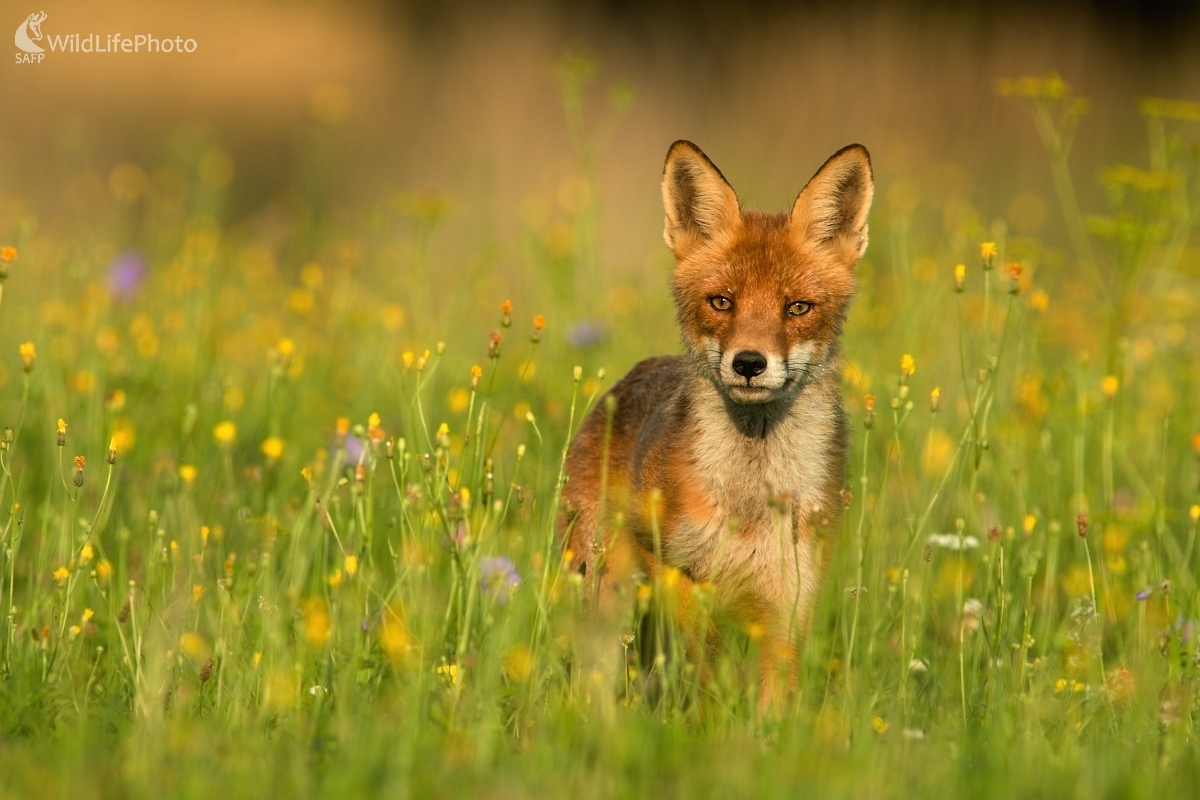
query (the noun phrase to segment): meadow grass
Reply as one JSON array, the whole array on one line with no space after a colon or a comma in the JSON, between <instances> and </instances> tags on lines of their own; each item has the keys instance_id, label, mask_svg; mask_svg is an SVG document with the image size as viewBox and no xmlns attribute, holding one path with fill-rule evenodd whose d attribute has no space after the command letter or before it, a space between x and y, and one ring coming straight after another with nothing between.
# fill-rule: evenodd
<instances>
[{"instance_id":1,"label":"meadow grass","mask_svg":"<svg viewBox=\"0 0 1200 800\"><path fill-rule=\"evenodd\" d=\"M1189 240L1197 220L1195 104L1146 100L1150 165L1106 170L1111 213L1088 217L1079 209L1066 155L1085 106L1054 76L1002 82L1000 89L1030 107L1050 158L1069 251L965 214L943 214L883 185L846 337L845 391L853 435L843 531L804 656L800 694L770 715L757 713L757 631L725 626L726 652L702 680L680 652L659 666L652 701L632 636L600 642L625 660L620 675L599 674L583 661L585 582L564 567L554 525L570 437L617 373L642 356L643 326L671 327L664 271L660 298L610 297L607 340L575 322L568 295L598 274L593 202L574 206L573 241L544 230L529 256L536 296L466 298L487 316L460 330L440 330L432 250L447 204L434 194L405 197L350 224L322 212L317 198L295 200L283 225L221 223L233 167L218 150L203 147L151 172L131 163L113 169L96 223L66 232L40 231L32 214L11 209L11 248L3 251L0 495L0 778L6 796L486 795L673 796L901 796L938 792L976 796L1156 796L1200 790L1195 742L1197 670L1196 532L1200 508L1200 339L1197 335L1200 266ZM661 584L629 614L628 633L677 589Z\"/></svg>"}]
</instances>

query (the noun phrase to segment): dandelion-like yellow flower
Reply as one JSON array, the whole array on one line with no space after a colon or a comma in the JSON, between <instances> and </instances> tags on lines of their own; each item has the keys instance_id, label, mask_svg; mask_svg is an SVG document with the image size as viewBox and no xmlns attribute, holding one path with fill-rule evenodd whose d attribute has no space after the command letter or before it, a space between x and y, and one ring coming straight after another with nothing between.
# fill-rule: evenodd
<instances>
[{"instance_id":1,"label":"dandelion-like yellow flower","mask_svg":"<svg viewBox=\"0 0 1200 800\"><path fill-rule=\"evenodd\" d=\"M359 561L357 556L353 555L347 555L344 560L344 568L347 575L351 577L355 576L359 567Z\"/></svg>"},{"instance_id":2,"label":"dandelion-like yellow flower","mask_svg":"<svg viewBox=\"0 0 1200 800\"><path fill-rule=\"evenodd\" d=\"M1119 388L1119 380L1115 376L1109 375L1103 378L1101 384L1101 389L1104 396L1111 399L1116 395Z\"/></svg>"},{"instance_id":3,"label":"dandelion-like yellow flower","mask_svg":"<svg viewBox=\"0 0 1200 800\"><path fill-rule=\"evenodd\" d=\"M211 529L205 525L200 526L200 537L202 546L206 545L208 539L211 534Z\"/></svg>"},{"instance_id":4,"label":"dandelion-like yellow flower","mask_svg":"<svg viewBox=\"0 0 1200 800\"><path fill-rule=\"evenodd\" d=\"M181 464L178 469L178 474L181 480L186 484L190 484L194 482L197 476L198 472L197 468L193 465L189 464Z\"/></svg>"},{"instance_id":5,"label":"dandelion-like yellow flower","mask_svg":"<svg viewBox=\"0 0 1200 800\"><path fill-rule=\"evenodd\" d=\"M325 601L319 597L314 597L305 601L303 608L304 615L303 622L304 637L312 647L322 647L328 642L332 634L332 624Z\"/></svg>"},{"instance_id":6,"label":"dandelion-like yellow flower","mask_svg":"<svg viewBox=\"0 0 1200 800\"><path fill-rule=\"evenodd\" d=\"M305 480L307 484L311 484L313 476L313 471L311 467L307 466L300 470L300 473Z\"/></svg>"},{"instance_id":7,"label":"dandelion-like yellow flower","mask_svg":"<svg viewBox=\"0 0 1200 800\"><path fill-rule=\"evenodd\" d=\"M69 629L70 638L74 639L81 633L82 629L79 625L72 625Z\"/></svg>"},{"instance_id":8,"label":"dandelion-like yellow flower","mask_svg":"<svg viewBox=\"0 0 1200 800\"><path fill-rule=\"evenodd\" d=\"M511 300L507 299L501 303L501 308L502 314L506 315L510 315L513 309L513 305Z\"/></svg>"},{"instance_id":9,"label":"dandelion-like yellow flower","mask_svg":"<svg viewBox=\"0 0 1200 800\"><path fill-rule=\"evenodd\" d=\"M4 246L0 248L0 262L7 264L17 260L18 256L18 252L16 248L12 246Z\"/></svg>"},{"instance_id":10,"label":"dandelion-like yellow flower","mask_svg":"<svg viewBox=\"0 0 1200 800\"><path fill-rule=\"evenodd\" d=\"M127 393L122 389L116 389L110 394L106 400L107 409L112 412L120 412L125 406L127 399Z\"/></svg>"},{"instance_id":11,"label":"dandelion-like yellow flower","mask_svg":"<svg viewBox=\"0 0 1200 800\"><path fill-rule=\"evenodd\" d=\"M19 353L23 363L23 368L25 372L29 372L32 368L37 355L35 344L31 341L27 341L19 345Z\"/></svg>"},{"instance_id":12,"label":"dandelion-like yellow flower","mask_svg":"<svg viewBox=\"0 0 1200 800\"><path fill-rule=\"evenodd\" d=\"M415 360L415 354L411 351L405 351L402 355L402 361L403 365L406 370L411 369Z\"/></svg>"},{"instance_id":13,"label":"dandelion-like yellow flower","mask_svg":"<svg viewBox=\"0 0 1200 800\"><path fill-rule=\"evenodd\" d=\"M283 338L277 343L276 348L280 355L286 358L290 357L294 354L295 348L295 342L290 338Z\"/></svg>"},{"instance_id":14,"label":"dandelion-like yellow flower","mask_svg":"<svg viewBox=\"0 0 1200 800\"><path fill-rule=\"evenodd\" d=\"M766 631L765 626L760 622L755 621L749 623L746 627L746 631L749 638L753 641L758 641L762 639Z\"/></svg>"},{"instance_id":15,"label":"dandelion-like yellow flower","mask_svg":"<svg viewBox=\"0 0 1200 800\"><path fill-rule=\"evenodd\" d=\"M1030 296L1029 303L1031 308L1036 311L1041 312L1045 311L1048 306L1049 300L1049 295L1044 289L1036 289Z\"/></svg>"},{"instance_id":16,"label":"dandelion-like yellow flower","mask_svg":"<svg viewBox=\"0 0 1200 800\"><path fill-rule=\"evenodd\" d=\"M930 393L930 408L932 412L938 412L940 405L940 400L941 392L940 387L935 386Z\"/></svg>"},{"instance_id":17,"label":"dandelion-like yellow flower","mask_svg":"<svg viewBox=\"0 0 1200 800\"><path fill-rule=\"evenodd\" d=\"M73 460L75 466L77 470L81 470L85 468L86 462L85 456L81 455L76 455Z\"/></svg>"},{"instance_id":18,"label":"dandelion-like yellow flower","mask_svg":"<svg viewBox=\"0 0 1200 800\"><path fill-rule=\"evenodd\" d=\"M194 584L192 588L192 603L197 605L205 593L206 590L204 586L200 584Z\"/></svg>"},{"instance_id":19,"label":"dandelion-like yellow flower","mask_svg":"<svg viewBox=\"0 0 1200 800\"><path fill-rule=\"evenodd\" d=\"M378 413L372 412L368 418L368 428L378 428L381 422L381 418Z\"/></svg>"},{"instance_id":20,"label":"dandelion-like yellow flower","mask_svg":"<svg viewBox=\"0 0 1200 800\"><path fill-rule=\"evenodd\" d=\"M343 582L343 574L341 568L336 568L327 578L327 583L333 588L338 588Z\"/></svg>"},{"instance_id":21,"label":"dandelion-like yellow flower","mask_svg":"<svg viewBox=\"0 0 1200 800\"><path fill-rule=\"evenodd\" d=\"M269 437L260 444L261 452L270 460L275 461L282 457L285 446L284 441L278 437Z\"/></svg>"},{"instance_id":22,"label":"dandelion-like yellow flower","mask_svg":"<svg viewBox=\"0 0 1200 800\"><path fill-rule=\"evenodd\" d=\"M113 573L113 565L109 560L105 559L97 563L96 568L97 576L102 580L106 581L112 577Z\"/></svg>"},{"instance_id":23,"label":"dandelion-like yellow flower","mask_svg":"<svg viewBox=\"0 0 1200 800\"><path fill-rule=\"evenodd\" d=\"M965 286L966 268L965 264L957 264L954 268L954 282L956 291L961 292Z\"/></svg>"},{"instance_id":24,"label":"dandelion-like yellow flower","mask_svg":"<svg viewBox=\"0 0 1200 800\"><path fill-rule=\"evenodd\" d=\"M224 446L228 446L234 443L237 437L237 432L236 425L231 421L227 420L221 422L215 426L213 432L215 440L220 444Z\"/></svg>"},{"instance_id":25,"label":"dandelion-like yellow flower","mask_svg":"<svg viewBox=\"0 0 1200 800\"><path fill-rule=\"evenodd\" d=\"M1200 520L1200 504L1192 504L1189 509L1189 517L1192 522L1195 523Z\"/></svg>"},{"instance_id":26,"label":"dandelion-like yellow flower","mask_svg":"<svg viewBox=\"0 0 1200 800\"><path fill-rule=\"evenodd\" d=\"M890 726L881 716L876 715L872 717L872 726L876 733L881 735L886 733Z\"/></svg>"},{"instance_id":27,"label":"dandelion-like yellow flower","mask_svg":"<svg viewBox=\"0 0 1200 800\"><path fill-rule=\"evenodd\" d=\"M483 372L482 368L478 365L472 365L470 372L471 379L473 384L477 382L482 376Z\"/></svg>"},{"instance_id":28,"label":"dandelion-like yellow flower","mask_svg":"<svg viewBox=\"0 0 1200 800\"><path fill-rule=\"evenodd\" d=\"M85 564L90 562L94 556L94 549L90 544L86 544L81 548L80 555L80 561Z\"/></svg>"},{"instance_id":29,"label":"dandelion-like yellow flower","mask_svg":"<svg viewBox=\"0 0 1200 800\"><path fill-rule=\"evenodd\" d=\"M900 368L902 373L906 376L911 376L915 371L915 362L912 356L906 353L901 357Z\"/></svg>"},{"instance_id":30,"label":"dandelion-like yellow flower","mask_svg":"<svg viewBox=\"0 0 1200 800\"><path fill-rule=\"evenodd\" d=\"M81 616L82 624L86 624L91 620L94 615L93 609L89 608L85 608Z\"/></svg>"},{"instance_id":31,"label":"dandelion-like yellow flower","mask_svg":"<svg viewBox=\"0 0 1200 800\"><path fill-rule=\"evenodd\" d=\"M546 323L545 317L540 314L536 314L533 319L533 326L536 331L540 331L544 330Z\"/></svg>"},{"instance_id":32,"label":"dandelion-like yellow flower","mask_svg":"<svg viewBox=\"0 0 1200 800\"><path fill-rule=\"evenodd\" d=\"M60 583L64 582L70 577L70 572L64 565L54 571L53 578Z\"/></svg>"},{"instance_id":33,"label":"dandelion-like yellow flower","mask_svg":"<svg viewBox=\"0 0 1200 800\"><path fill-rule=\"evenodd\" d=\"M997 255L997 246L995 242L983 242L980 246L980 257L985 261L989 260Z\"/></svg>"},{"instance_id":34,"label":"dandelion-like yellow flower","mask_svg":"<svg viewBox=\"0 0 1200 800\"><path fill-rule=\"evenodd\" d=\"M1026 534L1032 533L1037 523L1037 517L1031 514L1027 514L1023 520L1023 529Z\"/></svg>"},{"instance_id":35,"label":"dandelion-like yellow flower","mask_svg":"<svg viewBox=\"0 0 1200 800\"><path fill-rule=\"evenodd\" d=\"M335 427L336 433L339 437L343 437L348 434L350 427L350 420L345 417L340 417L336 419Z\"/></svg>"}]
</instances>

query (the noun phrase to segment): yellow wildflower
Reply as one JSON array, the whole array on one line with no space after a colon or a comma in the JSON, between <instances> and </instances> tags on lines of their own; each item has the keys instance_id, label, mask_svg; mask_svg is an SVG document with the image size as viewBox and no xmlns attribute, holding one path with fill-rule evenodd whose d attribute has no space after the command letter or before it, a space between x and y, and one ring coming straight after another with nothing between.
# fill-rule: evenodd
<instances>
[{"instance_id":1,"label":"yellow wildflower","mask_svg":"<svg viewBox=\"0 0 1200 800\"><path fill-rule=\"evenodd\" d=\"M310 466L306 466L300 470L300 473L305 480L307 484L311 484L313 476L313 471Z\"/></svg>"},{"instance_id":2,"label":"yellow wildflower","mask_svg":"<svg viewBox=\"0 0 1200 800\"><path fill-rule=\"evenodd\" d=\"M328 642L332 634L332 623L324 600L320 596L307 599L303 606L304 615L303 626L305 639L312 647L322 647Z\"/></svg>"},{"instance_id":3,"label":"yellow wildflower","mask_svg":"<svg viewBox=\"0 0 1200 800\"><path fill-rule=\"evenodd\" d=\"M939 410L940 404L940 397L941 393L940 388L935 386L930 393L930 405L931 411L936 412Z\"/></svg>"},{"instance_id":4,"label":"yellow wildflower","mask_svg":"<svg viewBox=\"0 0 1200 800\"><path fill-rule=\"evenodd\" d=\"M327 581L332 588L337 588L343 583L343 571L339 568L335 568L335 570L328 576Z\"/></svg>"},{"instance_id":5,"label":"yellow wildflower","mask_svg":"<svg viewBox=\"0 0 1200 800\"><path fill-rule=\"evenodd\" d=\"M954 268L954 282L956 291L961 292L965 286L966 268L964 264L957 264Z\"/></svg>"},{"instance_id":6,"label":"yellow wildflower","mask_svg":"<svg viewBox=\"0 0 1200 800\"><path fill-rule=\"evenodd\" d=\"M209 537L211 533L211 529L205 525L200 526L200 535L202 546L206 544Z\"/></svg>"},{"instance_id":7,"label":"yellow wildflower","mask_svg":"<svg viewBox=\"0 0 1200 800\"><path fill-rule=\"evenodd\" d=\"M1030 296L1029 302L1032 309L1039 312L1045 311L1048 306L1049 300L1049 295L1044 289L1036 289Z\"/></svg>"},{"instance_id":8,"label":"yellow wildflower","mask_svg":"<svg viewBox=\"0 0 1200 800\"><path fill-rule=\"evenodd\" d=\"M89 608L85 608L82 614L82 623L85 624L91 620L94 615L93 609Z\"/></svg>"},{"instance_id":9,"label":"yellow wildflower","mask_svg":"<svg viewBox=\"0 0 1200 800\"><path fill-rule=\"evenodd\" d=\"M357 556L353 555L347 555L344 560L344 568L347 575L352 577L357 573L359 566L359 561Z\"/></svg>"},{"instance_id":10,"label":"yellow wildflower","mask_svg":"<svg viewBox=\"0 0 1200 800\"><path fill-rule=\"evenodd\" d=\"M237 437L237 430L235 424L231 421L226 420L221 422L213 428L214 437L219 444L226 446L233 444Z\"/></svg>"},{"instance_id":11,"label":"yellow wildflower","mask_svg":"<svg viewBox=\"0 0 1200 800\"><path fill-rule=\"evenodd\" d=\"M546 324L544 316L540 314L536 314L533 319L533 326L536 331L541 331L545 328Z\"/></svg>"},{"instance_id":12,"label":"yellow wildflower","mask_svg":"<svg viewBox=\"0 0 1200 800\"><path fill-rule=\"evenodd\" d=\"M1031 514L1027 514L1023 520L1023 529L1026 534L1032 533L1037 523L1037 517Z\"/></svg>"},{"instance_id":13,"label":"yellow wildflower","mask_svg":"<svg viewBox=\"0 0 1200 800\"><path fill-rule=\"evenodd\" d=\"M872 717L872 728L880 735L886 733L890 726L881 716L876 715Z\"/></svg>"},{"instance_id":14,"label":"yellow wildflower","mask_svg":"<svg viewBox=\"0 0 1200 800\"><path fill-rule=\"evenodd\" d=\"M460 676L458 668L456 664L444 664L437 667L437 674L446 682L453 686L457 686L460 681Z\"/></svg>"},{"instance_id":15,"label":"yellow wildflower","mask_svg":"<svg viewBox=\"0 0 1200 800\"><path fill-rule=\"evenodd\" d=\"M25 372L31 371L34 362L36 358L36 347L32 341L27 341L19 345L19 353L23 363L23 368Z\"/></svg>"},{"instance_id":16,"label":"yellow wildflower","mask_svg":"<svg viewBox=\"0 0 1200 800\"><path fill-rule=\"evenodd\" d=\"M80 551L80 561L85 564L91 561L94 556L94 548L89 544L85 544Z\"/></svg>"},{"instance_id":17,"label":"yellow wildflower","mask_svg":"<svg viewBox=\"0 0 1200 800\"><path fill-rule=\"evenodd\" d=\"M193 465L189 464L182 464L178 469L178 473L180 478L184 483L189 484L193 483L197 476L198 472L197 468Z\"/></svg>"},{"instance_id":18,"label":"yellow wildflower","mask_svg":"<svg viewBox=\"0 0 1200 800\"><path fill-rule=\"evenodd\" d=\"M205 587L200 584L194 584L192 588L192 600L194 604L198 604L205 592Z\"/></svg>"},{"instance_id":19,"label":"yellow wildflower","mask_svg":"<svg viewBox=\"0 0 1200 800\"><path fill-rule=\"evenodd\" d=\"M295 348L295 342L290 338L283 338L277 343L276 348L280 355L286 358L290 357L294 354Z\"/></svg>"},{"instance_id":20,"label":"yellow wildflower","mask_svg":"<svg viewBox=\"0 0 1200 800\"><path fill-rule=\"evenodd\" d=\"M1189 513L1189 517L1192 522L1195 523L1200 519L1200 504L1194 504L1190 506Z\"/></svg>"},{"instance_id":21,"label":"yellow wildflower","mask_svg":"<svg viewBox=\"0 0 1200 800\"><path fill-rule=\"evenodd\" d=\"M96 572L98 577L102 580L108 580L113 575L113 566L111 562L106 559L99 561L96 567Z\"/></svg>"},{"instance_id":22,"label":"yellow wildflower","mask_svg":"<svg viewBox=\"0 0 1200 800\"><path fill-rule=\"evenodd\" d=\"M996 256L997 252L997 246L995 242L983 242L980 246L980 258L986 261Z\"/></svg>"},{"instance_id":23,"label":"yellow wildflower","mask_svg":"<svg viewBox=\"0 0 1200 800\"><path fill-rule=\"evenodd\" d=\"M64 582L69 578L70 574L69 570L64 565L54 571L53 575L54 579L60 583Z\"/></svg>"},{"instance_id":24,"label":"yellow wildflower","mask_svg":"<svg viewBox=\"0 0 1200 800\"><path fill-rule=\"evenodd\" d=\"M260 447L261 451L268 459L273 461L277 460L282 456L285 446L284 441L278 437L270 437L263 441Z\"/></svg>"},{"instance_id":25,"label":"yellow wildflower","mask_svg":"<svg viewBox=\"0 0 1200 800\"><path fill-rule=\"evenodd\" d=\"M76 638L81 632L81 627L77 625L72 625L69 629L69 634L72 639Z\"/></svg>"},{"instance_id":26,"label":"yellow wildflower","mask_svg":"<svg viewBox=\"0 0 1200 800\"><path fill-rule=\"evenodd\" d=\"M901 371L905 376L911 376L915 371L915 362L912 356L906 353L902 357L900 365Z\"/></svg>"},{"instance_id":27,"label":"yellow wildflower","mask_svg":"<svg viewBox=\"0 0 1200 800\"><path fill-rule=\"evenodd\" d=\"M338 436L345 436L348 434L350 427L350 420L345 417L339 417L336 421L335 426L336 432Z\"/></svg>"},{"instance_id":28,"label":"yellow wildflower","mask_svg":"<svg viewBox=\"0 0 1200 800\"><path fill-rule=\"evenodd\" d=\"M65 420L61 418L58 418L57 423L57 432L60 436L66 434L67 428L68 426Z\"/></svg>"},{"instance_id":29,"label":"yellow wildflower","mask_svg":"<svg viewBox=\"0 0 1200 800\"><path fill-rule=\"evenodd\" d=\"M18 259L18 252L16 248L10 245L0 248L0 262L7 264Z\"/></svg>"},{"instance_id":30,"label":"yellow wildflower","mask_svg":"<svg viewBox=\"0 0 1200 800\"><path fill-rule=\"evenodd\" d=\"M1119 388L1119 380L1115 376L1107 375L1102 379L1101 386L1102 393L1108 398L1113 398L1116 394Z\"/></svg>"}]
</instances>

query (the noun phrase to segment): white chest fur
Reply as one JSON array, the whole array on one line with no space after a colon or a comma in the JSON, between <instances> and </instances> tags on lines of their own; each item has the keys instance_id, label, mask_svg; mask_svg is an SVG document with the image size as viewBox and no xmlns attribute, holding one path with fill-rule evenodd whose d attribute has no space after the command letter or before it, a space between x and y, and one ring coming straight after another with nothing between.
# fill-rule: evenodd
<instances>
[{"instance_id":1,"label":"white chest fur","mask_svg":"<svg viewBox=\"0 0 1200 800\"><path fill-rule=\"evenodd\" d=\"M808 594L795 581L815 573L811 537L800 537L795 525L805 525L812 515L821 513L831 469L841 460L835 456L839 408L835 387L816 383L800 393L785 416L775 421L765 437L747 437L733 424L717 391L710 388L693 404L694 422L699 432L690 454L694 473L714 507L712 516L704 525L691 522L671 540L666 560L685 566L697 579L713 581L731 601L748 593L773 603Z\"/></svg>"}]
</instances>

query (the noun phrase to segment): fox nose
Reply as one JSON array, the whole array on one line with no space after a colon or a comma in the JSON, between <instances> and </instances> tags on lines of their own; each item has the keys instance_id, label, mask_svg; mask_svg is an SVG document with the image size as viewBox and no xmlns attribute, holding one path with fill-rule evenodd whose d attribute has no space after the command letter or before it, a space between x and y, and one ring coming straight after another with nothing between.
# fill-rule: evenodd
<instances>
[{"instance_id":1,"label":"fox nose","mask_svg":"<svg viewBox=\"0 0 1200 800\"><path fill-rule=\"evenodd\" d=\"M746 379L750 379L764 372L767 366L767 360L761 353L754 351L744 351L735 355L732 364L733 371Z\"/></svg>"}]
</instances>

